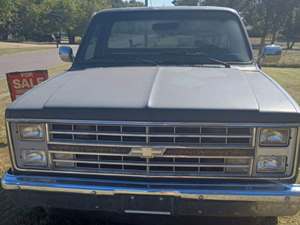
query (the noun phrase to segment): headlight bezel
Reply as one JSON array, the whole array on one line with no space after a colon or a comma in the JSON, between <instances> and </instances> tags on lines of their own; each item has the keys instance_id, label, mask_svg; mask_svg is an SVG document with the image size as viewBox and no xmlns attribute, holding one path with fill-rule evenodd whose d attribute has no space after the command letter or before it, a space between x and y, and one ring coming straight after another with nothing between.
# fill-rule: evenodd
<instances>
[{"instance_id":1,"label":"headlight bezel","mask_svg":"<svg viewBox=\"0 0 300 225\"><path fill-rule=\"evenodd\" d=\"M291 132L290 128L278 127L272 127L270 128L260 128L258 140L258 143L260 147L272 147L277 148L288 147L290 144L290 138ZM264 130L270 130L274 132L274 131L278 131L283 130L286 132L287 132L286 138L286 142L284 143L274 143L276 144L268 143L262 143L262 135Z\"/></svg>"},{"instance_id":2,"label":"headlight bezel","mask_svg":"<svg viewBox=\"0 0 300 225\"><path fill-rule=\"evenodd\" d=\"M45 141L46 134L45 129L45 125L42 123L19 123L18 125L17 123L18 136L21 141ZM30 136L32 137L25 137L23 134L22 130L23 130L30 127L40 127L41 133L42 131L42 136L38 137Z\"/></svg>"}]
</instances>

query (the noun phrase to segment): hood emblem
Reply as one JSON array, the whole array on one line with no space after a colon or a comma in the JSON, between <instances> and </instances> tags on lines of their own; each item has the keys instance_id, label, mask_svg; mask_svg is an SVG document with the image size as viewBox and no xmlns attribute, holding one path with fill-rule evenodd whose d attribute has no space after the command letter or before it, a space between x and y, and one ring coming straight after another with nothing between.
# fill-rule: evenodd
<instances>
[{"instance_id":1,"label":"hood emblem","mask_svg":"<svg viewBox=\"0 0 300 225\"><path fill-rule=\"evenodd\" d=\"M130 156L134 156L144 158L153 158L155 157L164 155L166 149L162 148L158 148L144 147L134 147L136 148L132 148L129 154Z\"/></svg>"}]
</instances>

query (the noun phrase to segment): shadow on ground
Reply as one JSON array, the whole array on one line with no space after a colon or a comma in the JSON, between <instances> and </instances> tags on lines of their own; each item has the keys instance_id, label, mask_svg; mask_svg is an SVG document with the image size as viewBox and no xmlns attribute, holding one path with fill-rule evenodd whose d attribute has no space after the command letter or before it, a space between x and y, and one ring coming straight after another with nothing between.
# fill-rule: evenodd
<instances>
[{"instance_id":1,"label":"shadow on ground","mask_svg":"<svg viewBox=\"0 0 300 225\"><path fill-rule=\"evenodd\" d=\"M113 215L100 216L95 214L78 212L74 211L62 211L62 210L49 212L39 208L30 210L24 211L18 211L18 216L13 219L10 223L4 225L273 225L274 221L259 222L254 219L244 218L212 218L198 217L193 219L189 218L181 217L175 218L170 220L170 217L158 217L154 219L152 216L147 216L139 215L133 216L131 220L127 220L127 222L119 222L123 219L118 218L118 222L116 222L116 215L112 216Z\"/></svg>"}]
</instances>

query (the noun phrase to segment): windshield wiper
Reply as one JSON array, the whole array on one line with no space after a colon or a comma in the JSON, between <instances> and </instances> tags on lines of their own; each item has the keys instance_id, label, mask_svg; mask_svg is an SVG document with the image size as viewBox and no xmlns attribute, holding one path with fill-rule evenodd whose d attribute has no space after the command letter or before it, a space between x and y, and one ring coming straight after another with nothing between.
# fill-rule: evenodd
<instances>
[{"instance_id":1,"label":"windshield wiper","mask_svg":"<svg viewBox=\"0 0 300 225\"><path fill-rule=\"evenodd\" d=\"M218 64L224 65L226 69L227 68L231 68L231 65L228 63L215 58L211 57L205 53L204 52L194 51L181 51L177 52L173 51L175 52L163 52L162 55L168 55L185 56L196 56L203 57L211 62Z\"/></svg>"},{"instance_id":2,"label":"windshield wiper","mask_svg":"<svg viewBox=\"0 0 300 225\"><path fill-rule=\"evenodd\" d=\"M202 52L185 52L184 55L189 56L198 56L203 57L207 59L212 62L220 64L225 66L225 68L231 68L231 65L230 64L215 58L211 57L206 54Z\"/></svg>"}]
</instances>

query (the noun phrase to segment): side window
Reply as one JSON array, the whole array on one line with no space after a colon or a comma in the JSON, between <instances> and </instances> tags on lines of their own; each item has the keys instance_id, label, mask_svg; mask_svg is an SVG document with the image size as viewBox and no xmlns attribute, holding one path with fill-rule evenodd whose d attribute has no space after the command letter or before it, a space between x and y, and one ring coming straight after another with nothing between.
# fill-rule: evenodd
<instances>
[{"instance_id":1,"label":"side window","mask_svg":"<svg viewBox=\"0 0 300 225\"><path fill-rule=\"evenodd\" d=\"M84 58L87 60L89 60L93 58L94 57L97 45L97 36L92 36L94 37L90 40L86 50Z\"/></svg>"},{"instance_id":2,"label":"side window","mask_svg":"<svg viewBox=\"0 0 300 225\"><path fill-rule=\"evenodd\" d=\"M93 32L91 39L90 39L86 48L85 54L84 56L85 60L89 60L94 58L96 54L97 45L101 44L98 41L102 39L102 35L101 31L103 26L96 26L96 28Z\"/></svg>"}]
</instances>

